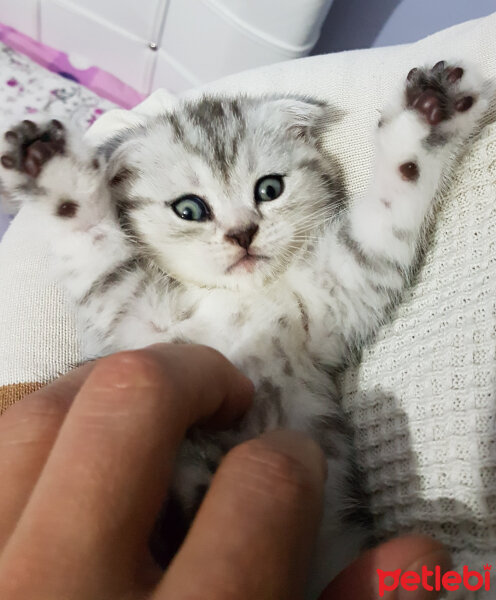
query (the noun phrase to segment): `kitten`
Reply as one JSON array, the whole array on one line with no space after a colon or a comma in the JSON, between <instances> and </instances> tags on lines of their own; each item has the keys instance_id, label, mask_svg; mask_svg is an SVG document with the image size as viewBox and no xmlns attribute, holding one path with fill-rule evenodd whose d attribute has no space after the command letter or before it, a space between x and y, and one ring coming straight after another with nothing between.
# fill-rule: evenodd
<instances>
[{"instance_id":1,"label":"kitten","mask_svg":"<svg viewBox=\"0 0 496 600\"><path fill-rule=\"evenodd\" d=\"M383 112L376 135L376 161L368 193L349 202L337 158L324 155L318 131L330 116L329 106L307 98L277 97L231 99L208 97L180 103L175 110L123 131L93 152L56 120L41 126L27 120L6 133L0 166L3 185L10 194L30 204L49 236L58 279L68 290L76 306L84 356L89 359L120 350L137 348L156 342L193 342L209 345L223 353L256 383L255 405L237 429L212 436L196 429L182 446L173 492L190 518L228 448L270 429L285 427L306 431L322 445L329 461L325 511L308 597L313 597L354 558L370 537L365 510L361 510L356 473L353 463L351 433L341 411L333 375L346 364L351 350L359 348L379 327L404 290L419 252L419 241L437 191L459 147L471 136L488 105L488 93L478 75L441 61L431 69L413 69L390 107Z\"/></svg>"}]
</instances>

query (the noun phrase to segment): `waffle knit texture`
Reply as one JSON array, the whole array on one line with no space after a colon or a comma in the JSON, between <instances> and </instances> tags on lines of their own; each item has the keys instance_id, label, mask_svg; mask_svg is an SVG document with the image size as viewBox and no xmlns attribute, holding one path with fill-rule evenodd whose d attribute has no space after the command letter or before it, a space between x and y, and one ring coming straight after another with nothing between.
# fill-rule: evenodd
<instances>
[{"instance_id":1,"label":"waffle knit texture","mask_svg":"<svg viewBox=\"0 0 496 600\"><path fill-rule=\"evenodd\" d=\"M392 318L366 350L360 364L343 375L344 407L355 429L358 458L371 499L377 534L384 537L413 530L435 536L454 551L456 561L480 571L486 562L496 566L496 114L494 103L484 128L458 164L451 185L440 201L430 246L415 283ZM496 15L457 26L410 45L308 58L234 76L208 86L207 90L222 93L302 93L325 99L340 109L341 117L325 133L326 149L341 159L352 194L362 192L370 175L373 148L372 135L381 107L412 67L445 59L475 62L487 77L496 80ZM63 372L79 359L72 312L61 290L49 282L46 273L46 250L36 241L36 225L23 208L12 225L0 247L0 385L46 381ZM93 127L96 139L126 124L125 112L108 113ZM158 111L173 101L163 93L148 100L147 111Z\"/></svg>"}]
</instances>

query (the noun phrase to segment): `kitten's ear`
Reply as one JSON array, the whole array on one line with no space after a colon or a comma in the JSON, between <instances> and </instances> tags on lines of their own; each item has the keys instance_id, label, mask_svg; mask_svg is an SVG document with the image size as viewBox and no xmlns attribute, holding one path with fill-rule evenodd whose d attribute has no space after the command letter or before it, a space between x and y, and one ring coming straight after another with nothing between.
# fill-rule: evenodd
<instances>
[{"instance_id":1,"label":"kitten's ear","mask_svg":"<svg viewBox=\"0 0 496 600\"><path fill-rule=\"evenodd\" d=\"M283 127L292 135L298 138L308 138L313 136L317 127L322 126L326 121L330 114L330 107L326 104L317 100L292 98L284 98L271 101L268 107L271 112L273 119L276 115L280 121L279 125Z\"/></svg>"},{"instance_id":2,"label":"kitten's ear","mask_svg":"<svg viewBox=\"0 0 496 600\"><path fill-rule=\"evenodd\" d=\"M108 141L98 149L100 160L105 163L106 175L109 186L114 189L120 187L130 181L136 175L136 169L132 169L129 165L127 159L127 152L136 142L137 134L131 130L127 130Z\"/></svg>"},{"instance_id":3,"label":"kitten's ear","mask_svg":"<svg viewBox=\"0 0 496 600\"><path fill-rule=\"evenodd\" d=\"M87 143L94 147L98 147L104 144L108 140L113 138L123 131L131 128L138 127L145 124L149 119L171 110L176 106L178 102L177 98L165 90L159 89L154 92L145 100L131 110L117 109L110 110L106 112L100 117L96 121L87 131L85 135L85 139Z\"/></svg>"}]
</instances>

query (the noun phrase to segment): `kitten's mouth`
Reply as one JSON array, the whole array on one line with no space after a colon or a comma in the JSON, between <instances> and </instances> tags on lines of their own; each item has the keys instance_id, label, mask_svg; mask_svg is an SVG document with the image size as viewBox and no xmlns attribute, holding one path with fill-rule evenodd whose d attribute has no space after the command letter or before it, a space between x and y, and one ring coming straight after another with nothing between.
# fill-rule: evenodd
<instances>
[{"instance_id":1,"label":"kitten's mouth","mask_svg":"<svg viewBox=\"0 0 496 600\"><path fill-rule=\"evenodd\" d=\"M243 270L249 273L253 272L258 262L263 261L269 260L269 257L262 255L251 254L248 252L233 264L226 270L226 273L231 273L236 270Z\"/></svg>"}]
</instances>

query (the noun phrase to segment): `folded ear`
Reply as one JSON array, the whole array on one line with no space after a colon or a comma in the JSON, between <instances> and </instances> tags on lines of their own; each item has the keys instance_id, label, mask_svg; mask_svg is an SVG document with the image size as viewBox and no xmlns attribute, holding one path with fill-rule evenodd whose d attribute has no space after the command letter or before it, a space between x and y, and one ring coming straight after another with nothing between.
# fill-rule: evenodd
<instances>
[{"instance_id":1,"label":"folded ear","mask_svg":"<svg viewBox=\"0 0 496 600\"><path fill-rule=\"evenodd\" d=\"M89 128L84 137L88 145L96 148L103 145L109 140L121 134L122 132L141 125L146 121L145 117L139 113L133 111L121 109L114 109L105 113Z\"/></svg>"},{"instance_id":2,"label":"folded ear","mask_svg":"<svg viewBox=\"0 0 496 600\"><path fill-rule=\"evenodd\" d=\"M152 94L140 104L131 110L117 109L111 110L103 114L89 129L85 135L86 142L94 147L102 146L106 141L115 137L120 133L131 128L143 125L151 118L168 111L172 110L178 103L178 99L167 91L159 89Z\"/></svg>"},{"instance_id":3,"label":"folded ear","mask_svg":"<svg viewBox=\"0 0 496 600\"><path fill-rule=\"evenodd\" d=\"M270 101L267 107L270 111L272 120L275 116L279 122L278 124L283 127L291 134L298 138L305 138L312 137L315 133L316 128L323 125L331 115L331 110L328 104L313 99L299 98L283 98Z\"/></svg>"}]
</instances>

